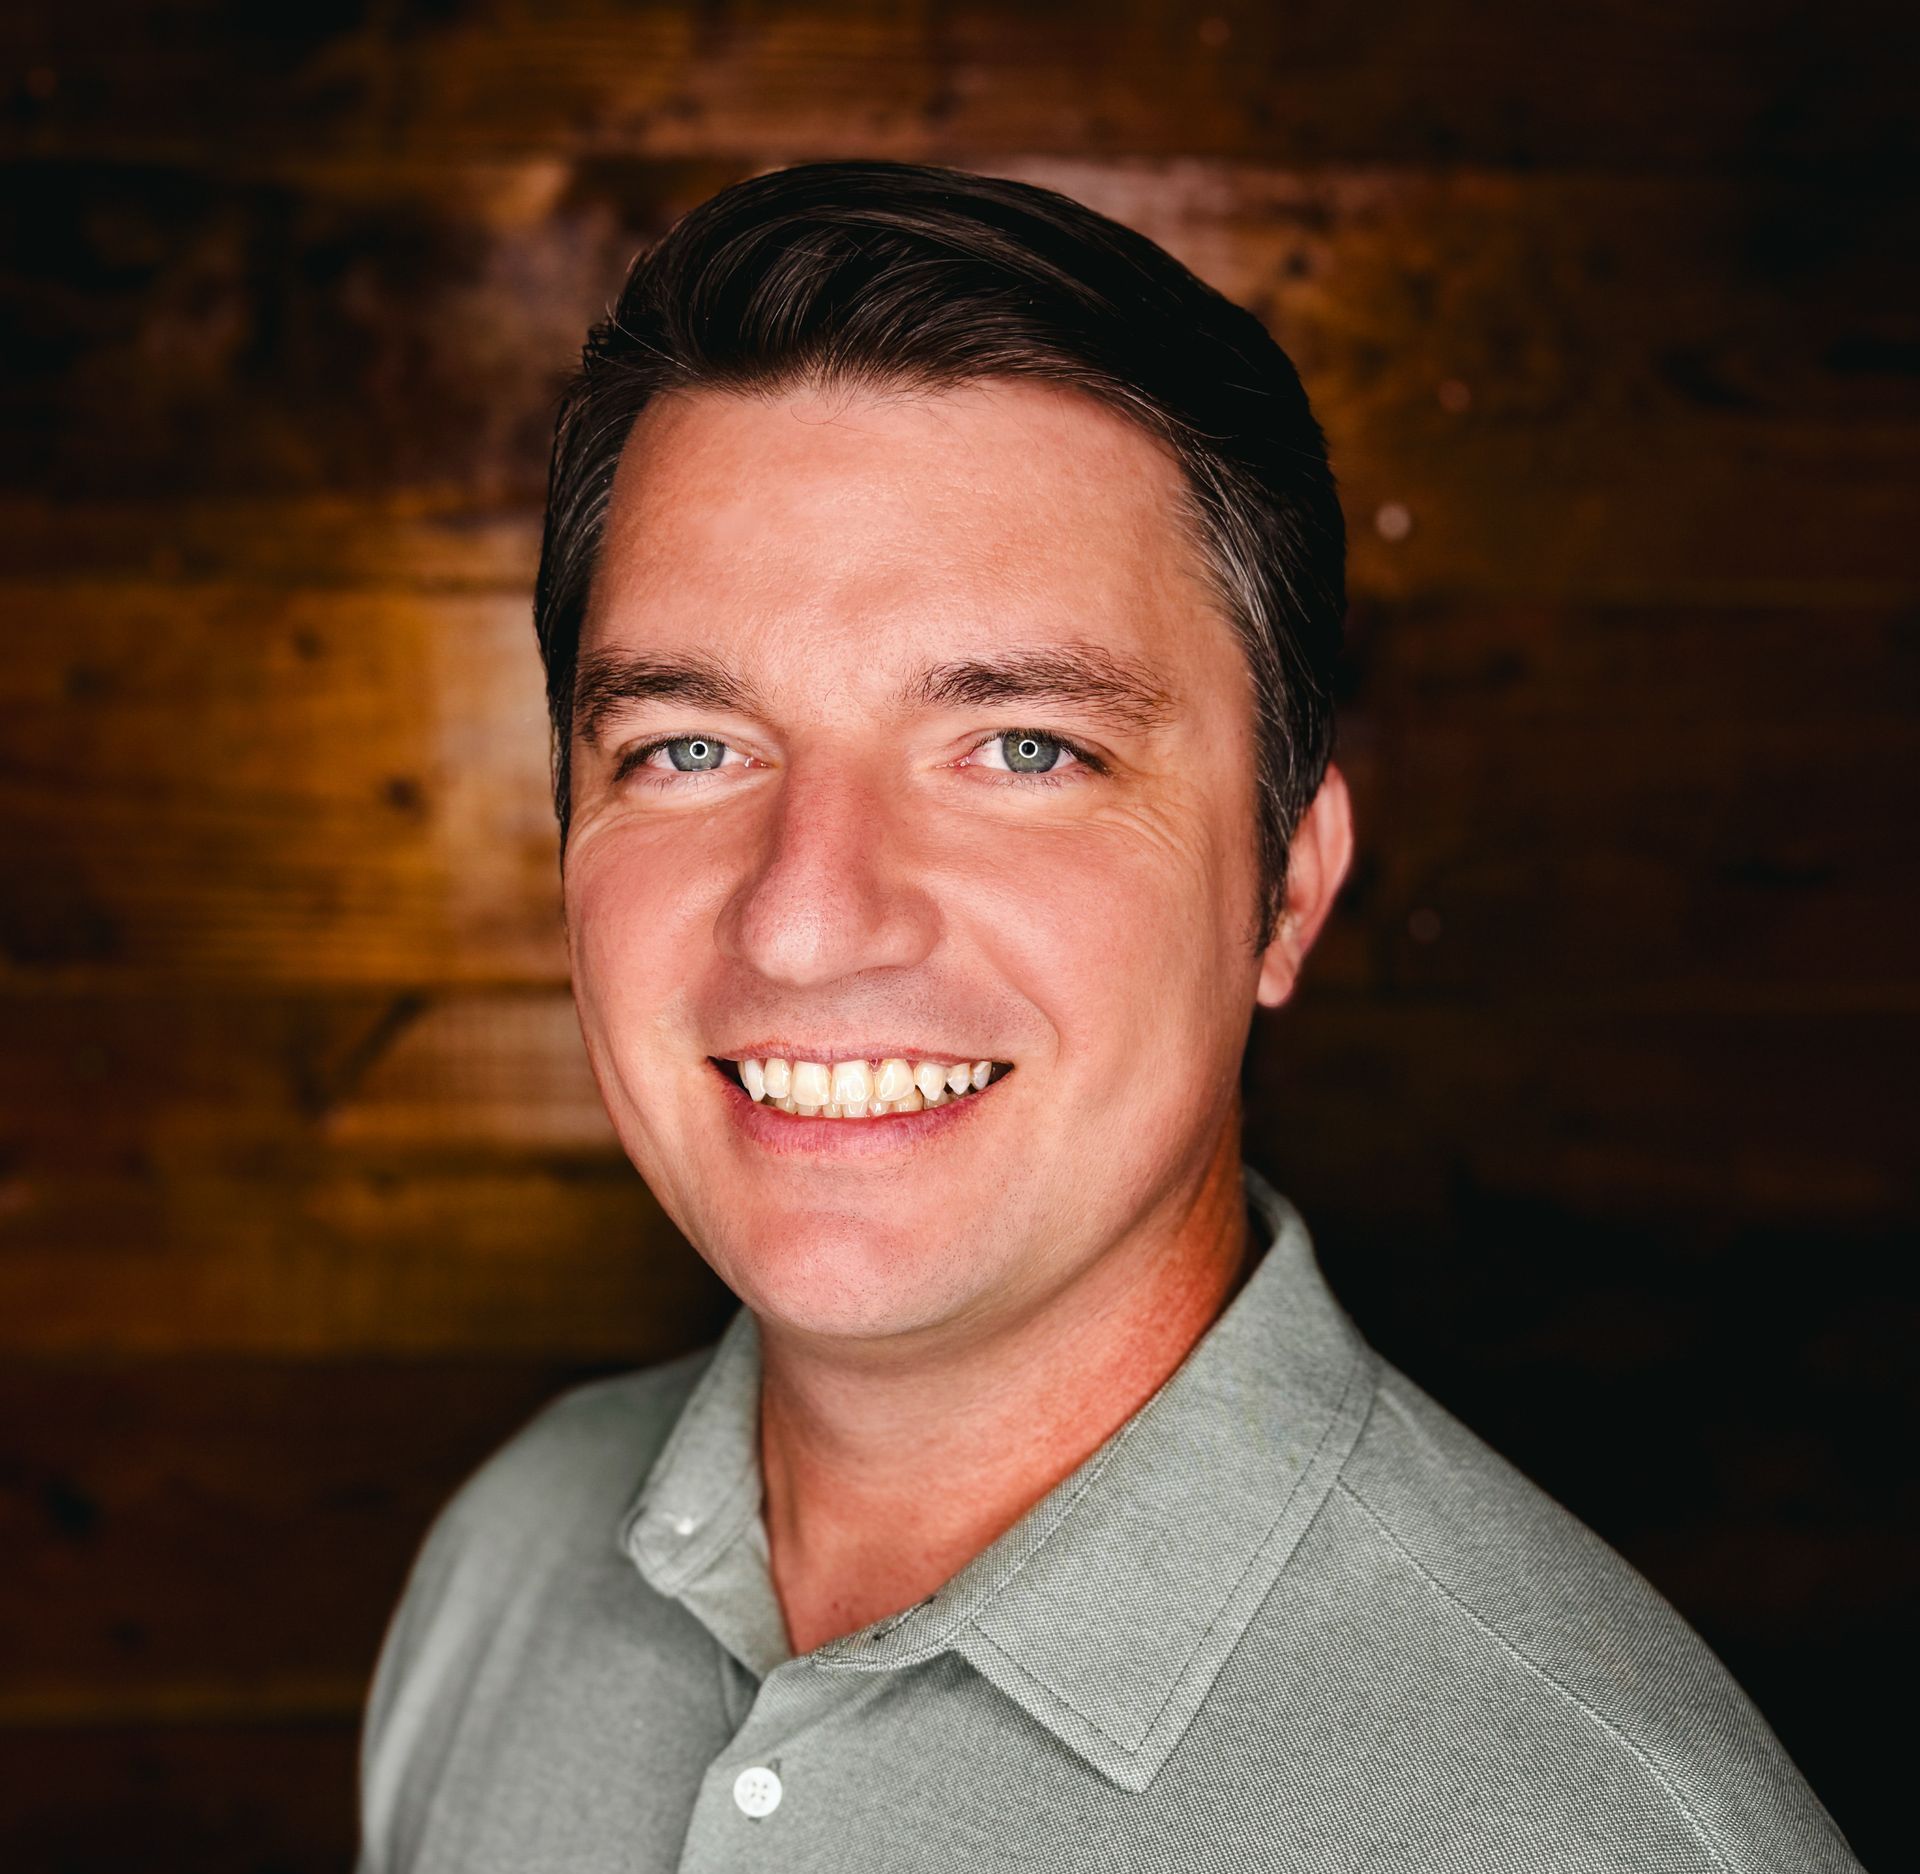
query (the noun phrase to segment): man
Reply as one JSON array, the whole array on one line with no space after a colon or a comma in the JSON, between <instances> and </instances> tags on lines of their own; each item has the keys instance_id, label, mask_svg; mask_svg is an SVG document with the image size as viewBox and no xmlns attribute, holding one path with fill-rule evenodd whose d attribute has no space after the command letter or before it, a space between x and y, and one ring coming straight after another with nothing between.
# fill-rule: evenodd
<instances>
[{"instance_id":1,"label":"man","mask_svg":"<svg viewBox=\"0 0 1920 1874\"><path fill-rule=\"evenodd\" d=\"M1321 1285L1303 1218L1241 1161L1237 1071L1255 1008L1285 1002L1348 870L1353 830L1326 698L1343 608L1343 529L1322 442L1291 366L1262 328L1143 239L1050 192L934 168L852 163L795 168L723 191L640 260L561 410L536 611L551 693L573 985L594 1074L626 1150L674 1220L744 1304L715 1348L563 1398L482 1469L435 1525L390 1632L368 1715L363 1786L366 1874L765 1869L1812 1870L1857 1865L1764 1724L1702 1644L1628 1567L1373 1354Z\"/></svg>"}]
</instances>

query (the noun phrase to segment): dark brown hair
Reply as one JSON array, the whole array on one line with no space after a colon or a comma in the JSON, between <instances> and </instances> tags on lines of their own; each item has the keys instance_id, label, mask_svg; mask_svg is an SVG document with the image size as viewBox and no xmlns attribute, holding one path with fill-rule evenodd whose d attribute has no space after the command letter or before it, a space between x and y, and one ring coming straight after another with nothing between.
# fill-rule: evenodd
<instances>
[{"instance_id":1,"label":"dark brown hair","mask_svg":"<svg viewBox=\"0 0 1920 1874\"><path fill-rule=\"evenodd\" d=\"M656 392L702 388L768 394L803 384L938 390L975 379L1026 376L1071 385L1121 411L1173 450L1192 498L1186 519L1250 664L1257 710L1259 849L1263 895L1255 948L1269 942L1281 904L1291 835L1320 784L1333 746L1332 682L1344 617L1345 532L1323 438L1291 361L1254 315L1207 286L1155 243L1055 190L927 165L859 161L796 165L730 186L691 211L636 260L609 317L593 328L557 416L535 608L554 736L554 787L563 845L570 816L570 749L579 640L616 468L634 421Z\"/></svg>"}]
</instances>

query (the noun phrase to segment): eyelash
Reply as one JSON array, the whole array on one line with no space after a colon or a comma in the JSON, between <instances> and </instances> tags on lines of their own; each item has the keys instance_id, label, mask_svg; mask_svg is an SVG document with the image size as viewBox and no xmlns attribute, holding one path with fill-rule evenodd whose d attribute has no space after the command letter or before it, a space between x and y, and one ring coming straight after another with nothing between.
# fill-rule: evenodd
<instances>
[{"instance_id":1,"label":"eyelash","mask_svg":"<svg viewBox=\"0 0 1920 1874\"><path fill-rule=\"evenodd\" d=\"M990 744L1006 737L1030 733L1065 750L1079 764L1094 774L1106 774L1106 765L1084 747L1062 735L1030 728L1011 728L990 733L968 751L969 758ZM659 738L624 753L617 762L614 779L617 785L644 773L653 755L675 743L700 738L692 734ZM1068 783L1066 772L1024 773L985 770L995 784L1041 785L1056 788ZM720 770L678 772L673 779L680 783L703 778ZM660 780L644 779L643 785L671 785L663 776ZM709 738L717 742L724 740L716 736Z\"/></svg>"},{"instance_id":2,"label":"eyelash","mask_svg":"<svg viewBox=\"0 0 1920 1874\"><path fill-rule=\"evenodd\" d=\"M968 751L970 756L993 743L1011 736L1031 735L1062 748L1082 766L1095 774L1105 774L1106 766L1088 750L1066 737L1052 732L1026 727L994 731ZM1036 784L1053 788L1069 784L1069 772L1024 773L985 770L996 784L1012 783L1026 785Z\"/></svg>"},{"instance_id":3,"label":"eyelash","mask_svg":"<svg viewBox=\"0 0 1920 1874\"><path fill-rule=\"evenodd\" d=\"M613 779L616 784L625 782L642 772L653 755L677 742L706 739L721 743L719 736L705 736L697 733L664 737L624 752L617 761ZM702 779L718 770L677 772L674 778L680 782ZM645 785L667 785L664 777L658 781L647 779Z\"/></svg>"}]
</instances>

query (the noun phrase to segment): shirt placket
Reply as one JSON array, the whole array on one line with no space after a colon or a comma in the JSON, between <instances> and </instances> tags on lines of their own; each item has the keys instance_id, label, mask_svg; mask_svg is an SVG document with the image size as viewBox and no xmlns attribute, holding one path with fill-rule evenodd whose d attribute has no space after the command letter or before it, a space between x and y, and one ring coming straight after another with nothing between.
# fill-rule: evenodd
<instances>
[{"instance_id":1,"label":"shirt placket","mask_svg":"<svg viewBox=\"0 0 1920 1874\"><path fill-rule=\"evenodd\" d=\"M808 1656L782 1662L757 1684L743 1722L703 1776L678 1865L681 1874L725 1874L725 1870L794 1869L791 1826L805 1816L816 1816L836 1804L835 1777L845 1769L844 1757L830 1744L861 1706L880 1694L890 1674L839 1671ZM752 1676L734 1664L729 1670L750 1681Z\"/></svg>"}]
</instances>

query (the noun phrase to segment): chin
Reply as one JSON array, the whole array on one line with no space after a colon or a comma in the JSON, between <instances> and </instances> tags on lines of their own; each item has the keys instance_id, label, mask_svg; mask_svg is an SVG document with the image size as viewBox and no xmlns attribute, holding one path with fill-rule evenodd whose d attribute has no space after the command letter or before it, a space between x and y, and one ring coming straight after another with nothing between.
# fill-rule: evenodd
<instances>
[{"instance_id":1,"label":"chin","mask_svg":"<svg viewBox=\"0 0 1920 1874\"><path fill-rule=\"evenodd\" d=\"M757 1316L802 1333L843 1338L878 1338L930 1325L948 1315L963 1298L958 1292L959 1245L946 1242L909 1247L900 1230L842 1218L822 1218L809 1222L788 1217L779 1231L710 1258L724 1281Z\"/></svg>"}]
</instances>

